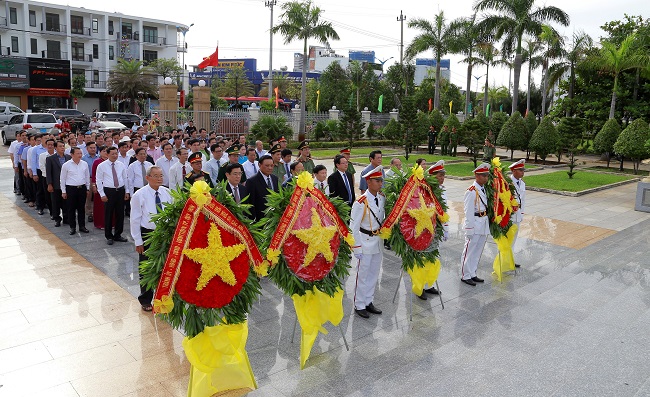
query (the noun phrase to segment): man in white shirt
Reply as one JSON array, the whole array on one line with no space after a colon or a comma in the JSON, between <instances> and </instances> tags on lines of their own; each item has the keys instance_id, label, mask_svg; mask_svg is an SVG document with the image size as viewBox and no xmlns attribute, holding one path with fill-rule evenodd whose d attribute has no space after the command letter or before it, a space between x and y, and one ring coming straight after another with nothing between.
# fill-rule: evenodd
<instances>
[{"instance_id":1,"label":"man in white shirt","mask_svg":"<svg viewBox=\"0 0 650 397\"><path fill-rule=\"evenodd\" d=\"M515 188L515 192L512 192L519 205L517 211L513 213L511 217L513 224L517 226L517 229L513 239L512 247L514 252L515 243L523 220L526 202L526 185L523 179L525 171L525 159L520 160L508 166L512 173L510 177L512 180ZM515 263L515 268L520 268L519 264Z\"/></svg>"},{"instance_id":2,"label":"man in white shirt","mask_svg":"<svg viewBox=\"0 0 650 397\"><path fill-rule=\"evenodd\" d=\"M38 160L41 177L39 178L39 182L42 186L42 189L44 193L44 197L45 207L48 209L51 219L53 219L52 204L51 196L48 191L47 177L46 164L46 158L54 154L54 147L55 141L53 138L49 138L45 141L46 145L47 151L39 154Z\"/></svg>"},{"instance_id":3,"label":"man in white shirt","mask_svg":"<svg viewBox=\"0 0 650 397\"><path fill-rule=\"evenodd\" d=\"M224 166L227 162L222 162L223 150L220 145L215 143L211 145L210 149L211 151L211 156L210 160L203 162L203 171L209 174L212 182L213 186L216 186L220 168L223 164Z\"/></svg>"},{"instance_id":4,"label":"man in white shirt","mask_svg":"<svg viewBox=\"0 0 650 397\"><path fill-rule=\"evenodd\" d=\"M255 146L255 150L257 157L257 159L261 158L264 154L265 155L269 153L267 151L263 149L263 142L259 140L258 139L255 143L256 147Z\"/></svg>"},{"instance_id":5,"label":"man in white shirt","mask_svg":"<svg viewBox=\"0 0 650 397\"><path fill-rule=\"evenodd\" d=\"M141 147L136 149L135 154L136 161L130 164L127 170L127 191L131 196L139 189L147 185L146 175L146 171L154 165L146 160L147 156L146 148Z\"/></svg>"},{"instance_id":6,"label":"man in white shirt","mask_svg":"<svg viewBox=\"0 0 650 397\"><path fill-rule=\"evenodd\" d=\"M100 164L96 170L96 178L97 191L101 199L104 204L105 236L108 245L113 245L113 241L126 242L127 240L122 235L124 223L124 210L125 200L129 199L129 194L126 189L127 173L127 168L118 160L118 150L111 146L106 149L108 159ZM113 232L113 218L115 218L115 226Z\"/></svg>"},{"instance_id":7,"label":"man in white shirt","mask_svg":"<svg viewBox=\"0 0 650 397\"><path fill-rule=\"evenodd\" d=\"M189 152L187 148L182 148L177 151L177 157L179 161L173 165L170 169L170 184L169 188L173 190L184 186L184 179L187 174L191 172L191 167L188 161Z\"/></svg>"},{"instance_id":8,"label":"man in white shirt","mask_svg":"<svg viewBox=\"0 0 650 397\"><path fill-rule=\"evenodd\" d=\"M488 180L489 176L490 164L486 163L482 163L473 171L475 175L475 180L471 186L467 189L464 195L464 207L465 219L464 223L465 233L465 243L463 251L461 255L461 281L466 284L474 286L485 281L477 276L477 269L487 238L490 233L489 226L489 220L487 216L487 198L484 187Z\"/></svg>"},{"instance_id":9,"label":"man in white shirt","mask_svg":"<svg viewBox=\"0 0 650 397\"><path fill-rule=\"evenodd\" d=\"M80 231L84 233L89 233L89 231L85 226L85 202L90 183L90 175L87 164L81 160L83 155L81 149L74 147L70 150L71 159L64 163L61 170L60 179L61 190L63 199L67 201L67 215L70 228L70 235L76 234L76 226L78 221ZM75 211L77 216L75 220Z\"/></svg>"},{"instance_id":10,"label":"man in white shirt","mask_svg":"<svg viewBox=\"0 0 650 397\"><path fill-rule=\"evenodd\" d=\"M128 168L130 160L130 156L128 156L129 146L129 142L125 141L120 141L118 144L118 156L117 161L121 162L125 167L126 168Z\"/></svg>"},{"instance_id":11,"label":"man in white shirt","mask_svg":"<svg viewBox=\"0 0 650 397\"><path fill-rule=\"evenodd\" d=\"M93 131L98 129L101 128L101 124L98 122L97 117L92 117L92 119L90 123L89 124L89 130Z\"/></svg>"},{"instance_id":12,"label":"man in white shirt","mask_svg":"<svg viewBox=\"0 0 650 397\"><path fill-rule=\"evenodd\" d=\"M165 205L172 202L171 191L162 185L163 179L163 172L158 166L153 166L148 169L146 176L147 180L147 185L135 193L131 200L130 228L132 237L135 243L135 249L139 256L139 263L147 259L145 252L148 247L143 244L147 234L153 231L156 226L151 220L151 216L156 214L163 210ZM152 311L153 290L141 285L140 288L141 293L138 299L143 310L147 312ZM142 280L141 274L138 279Z\"/></svg>"},{"instance_id":13,"label":"man in white shirt","mask_svg":"<svg viewBox=\"0 0 650 397\"><path fill-rule=\"evenodd\" d=\"M249 179L256 175L259 170L259 165L256 159L256 150L253 148L248 148L246 152L247 154L247 160L242 164L244 171L246 175L246 179Z\"/></svg>"},{"instance_id":14,"label":"man in white shirt","mask_svg":"<svg viewBox=\"0 0 650 397\"><path fill-rule=\"evenodd\" d=\"M17 166L15 166L15 160L14 155L17 151L18 146L22 145L22 139L18 137L16 140L12 141L8 149L9 156L12 162L12 168L14 168L14 188L13 190L15 194L20 194L19 183L19 178L18 173L19 171Z\"/></svg>"},{"instance_id":15,"label":"man in white shirt","mask_svg":"<svg viewBox=\"0 0 650 397\"><path fill-rule=\"evenodd\" d=\"M314 166L314 186L322 192L323 194L328 195L330 194L329 187L327 180L328 175L327 174L327 170L325 166L321 164Z\"/></svg>"},{"instance_id":16,"label":"man in white shirt","mask_svg":"<svg viewBox=\"0 0 650 397\"><path fill-rule=\"evenodd\" d=\"M169 179L170 170L173 165L178 162L178 159L172 156L173 150L173 146L169 143L162 144L163 156L158 159L155 163L155 165L161 168L163 172L163 186L168 187L170 182Z\"/></svg>"},{"instance_id":17,"label":"man in white shirt","mask_svg":"<svg viewBox=\"0 0 650 397\"><path fill-rule=\"evenodd\" d=\"M386 177L389 178L395 175L396 173L393 169L393 168L397 169L398 172L402 172L402 164L401 159L397 158L399 157L393 157L390 162L390 166L391 168L387 171L386 172Z\"/></svg>"}]
</instances>

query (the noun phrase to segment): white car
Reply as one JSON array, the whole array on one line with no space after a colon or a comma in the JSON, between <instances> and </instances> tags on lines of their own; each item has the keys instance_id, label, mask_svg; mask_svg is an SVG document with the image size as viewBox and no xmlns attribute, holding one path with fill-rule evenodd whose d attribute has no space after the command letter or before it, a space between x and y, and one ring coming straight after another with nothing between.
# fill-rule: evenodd
<instances>
[{"instance_id":1,"label":"white car","mask_svg":"<svg viewBox=\"0 0 650 397\"><path fill-rule=\"evenodd\" d=\"M46 133L51 131L57 123L57 121L54 115L50 113L24 113L13 116L7 125L3 127L1 132L3 145L9 145L11 141L15 140L17 133L23 130L33 133Z\"/></svg>"},{"instance_id":2,"label":"white car","mask_svg":"<svg viewBox=\"0 0 650 397\"><path fill-rule=\"evenodd\" d=\"M116 132L120 132L123 130L128 130L130 129L123 124L119 122L113 121L105 121L101 120L103 121L99 121L100 127L97 129L88 131L87 134L97 131L104 133L111 132L109 133Z\"/></svg>"}]
</instances>

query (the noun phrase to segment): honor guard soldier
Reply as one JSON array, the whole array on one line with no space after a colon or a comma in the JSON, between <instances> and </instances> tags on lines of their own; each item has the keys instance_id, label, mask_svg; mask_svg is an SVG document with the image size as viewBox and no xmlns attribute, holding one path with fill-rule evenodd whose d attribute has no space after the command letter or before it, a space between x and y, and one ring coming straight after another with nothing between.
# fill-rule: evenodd
<instances>
[{"instance_id":1,"label":"honor guard soldier","mask_svg":"<svg viewBox=\"0 0 650 397\"><path fill-rule=\"evenodd\" d=\"M476 272L481 255L489 233L489 221L487 215L487 198L484 186L488 180L490 164L486 163L482 163L473 171L475 175L475 181L466 191L464 195L464 207L465 219L464 223L465 235L465 243L463 251L461 255L461 281L471 286L475 286L477 282L484 282L484 280L477 277Z\"/></svg>"},{"instance_id":2,"label":"honor guard soldier","mask_svg":"<svg viewBox=\"0 0 650 397\"><path fill-rule=\"evenodd\" d=\"M201 152L195 152L190 155L188 160L192 169L189 173L185 175L185 180L191 184L192 184L196 181L201 180L205 181L210 187L214 187L211 180L210 175L202 170L202 156Z\"/></svg>"},{"instance_id":3,"label":"honor guard soldier","mask_svg":"<svg viewBox=\"0 0 650 397\"><path fill-rule=\"evenodd\" d=\"M369 313L381 315L382 311L375 307L373 303L374 294L383 259L383 244L379 232L385 217L385 197L380 191L383 181L383 168L379 166L361 175L367 183L368 187L364 194L352 204L350 225L356 244L353 248L354 255L358 260L357 275L354 298L354 305L356 314L364 318L369 318Z\"/></svg>"},{"instance_id":4,"label":"honor guard soldier","mask_svg":"<svg viewBox=\"0 0 650 397\"><path fill-rule=\"evenodd\" d=\"M312 175L315 165L311 157L309 143L307 140L303 140L298 146L299 155L297 161L303 164L305 171L307 171Z\"/></svg>"},{"instance_id":5,"label":"honor guard soldier","mask_svg":"<svg viewBox=\"0 0 650 397\"><path fill-rule=\"evenodd\" d=\"M513 249L519 232L525 209L526 201L526 186L523 180L525 169L525 159L522 159L508 166L512 173L511 178L515 187L514 196L518 203L518 210L512 214L511 218L513 223L517 226L517 230L513 239L512 245ZM520 265L515 263L515 267L520 267Z\"/></svg>"}]
</instances>

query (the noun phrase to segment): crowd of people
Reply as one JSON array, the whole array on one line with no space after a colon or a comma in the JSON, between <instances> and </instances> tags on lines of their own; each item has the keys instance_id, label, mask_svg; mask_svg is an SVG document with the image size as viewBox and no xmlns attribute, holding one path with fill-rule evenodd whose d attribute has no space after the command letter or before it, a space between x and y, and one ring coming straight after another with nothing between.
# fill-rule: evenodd
<instances>
[{"instance_id":1,"label":"crowd of people","mask_svg":"<svg viewBox=\"0 0 650 397\"><path fill-rule=\"evenodd\" d=\"M260 220L267 209L266 196L288 185L304 170L314 175L314 186L331 197L339 197L351 207L351 229L357 243L353 250L357 262L357 279L354 299L355 313L364 318L382 312L372 303L385 247L378 232L386 215L384 209L385 199L381 190L384 179L402 171L400 158L391 158L389 171L384 171L381 150L370 151L368 166L362 170L358 188L362 195L357 196L350 148L343 148L333 159L333 170L329 174L326 165L313 163L308 140L300 142L296 150L289 149L284 135L271 139L266 150L262 141L248 142L245 135L232 139L194 126L191 120L184 129L169 128L161 129L141 126L105 134L94 131L79 133L54 130L49 133L20 132L8 149L15 172L14 192L41 215L47 211L55 226L68 225L70 235L90 232L87 225L103 230L107 245L129 241L123 234L125 217L129 217L131 236L141 260L145 260L144 236L156 227L150 218L172 200L170 191L201 180L212 186L222 182L237 203L252 204L251 219ZM474 170L476 181L465 191L465 244L461 260L461 281L472 286L484 281L475 274L489 230L487 216L487 200L484 189L490 165L485 163ZM511 165L520 210L512 217L515 223L521 223L525 199L524 164L522 160ZM442 160L427 168L425 159L418 159L417 163L437 179L444 192L445 168ZM144 311L151 311L153 292L141 286L140 303ZM433 285L426 286L420 298L426 300L426 294L439 294ZM444 225L444 241L448 238L448 225Z\"/></svg>"}]
</instances>

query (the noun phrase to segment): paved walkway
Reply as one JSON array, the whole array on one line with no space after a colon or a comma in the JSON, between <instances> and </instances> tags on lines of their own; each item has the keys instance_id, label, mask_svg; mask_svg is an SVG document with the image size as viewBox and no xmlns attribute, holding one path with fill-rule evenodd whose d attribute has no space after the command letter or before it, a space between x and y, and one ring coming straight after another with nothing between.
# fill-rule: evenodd
<instances>
[{"instance_id":1,"label":"paved walkway","mask_svg":"<svg viewBox=\"0 0 650 397\"><path fill-rule=\"evenodd\" d=\"M355 272L346 280L345 313L342 326L352 350L346 351L338 331L319 338L305 370L299 371L299 343L289 343L295 316L291 302L267 280L263 280L264 295L250 314L249 357L260 388L250 396L309 396L478 395L485 396L650 395L650 340L646 332L650 326L650 261L647 256L650 239L650 214L633 211L635 184L576 198L530 192L528 214L517 248L522 270L500 283L488 277L496 249L492 242L486 246L478 272L487 278L486 284L472 287L459 283L458 266L463 240L459 228L462 193L469 182L449 180L446 184L451 207L452 238L442 247L443 268L439 280L445 303L444 311L439 300L413 300L413 322L408 321L409 280L400 283L397 304L390 303L399 279L399 261L387 251L375 302L385 313L365 320L352 315L351 301ZM137 300L136 258L132 242L105 246L102 231L92 229L89 235L68 236L66 228L53 228L53 222L20 203L11 190L11 171L6 158L0 157L0 383L0 396L185 396L189 367L181 348L182 334L141 311Z\"/></svg>"}]
</instances>

